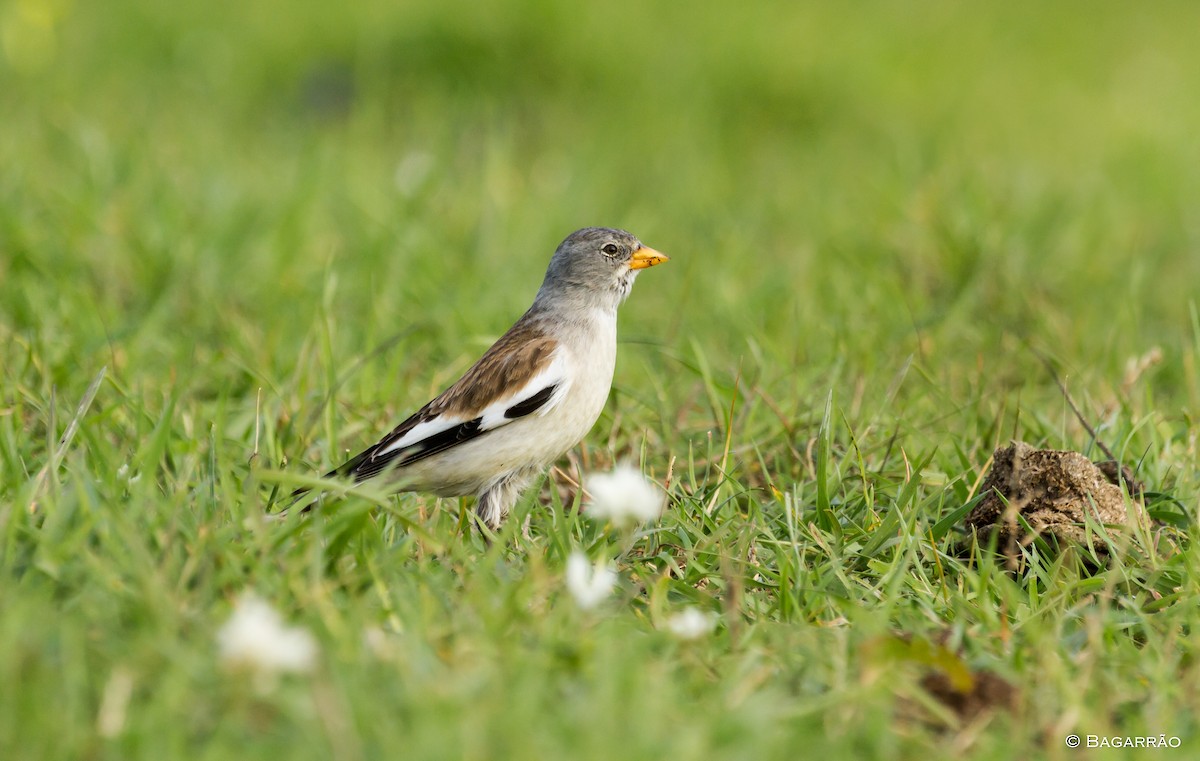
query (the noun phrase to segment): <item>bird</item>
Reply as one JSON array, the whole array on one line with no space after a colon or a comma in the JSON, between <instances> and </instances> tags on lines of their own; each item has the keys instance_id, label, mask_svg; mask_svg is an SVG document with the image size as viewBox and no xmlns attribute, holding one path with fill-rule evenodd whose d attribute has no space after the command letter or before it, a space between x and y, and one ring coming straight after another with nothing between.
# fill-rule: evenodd
<instances>
[{"instance_id":1,"label":"bird","mask_svg":"<svg viewBox=\"0 0 1200 761\"><path fill-rule=\"evenodd\" d=\"M546 468L585 437L598 418L608 398L614 376L617 341L617 312L641 271L670 259L625 230L589 226L567 235L553 255L532 305L459 379L368 448L326 474L326 478L350 478L355 484L378 478L393 490L429 493L443 497L475 496L477 522L495 533L524 491ZM297 489L294 499L308 491Z\"/></svg>"}]
</instances>

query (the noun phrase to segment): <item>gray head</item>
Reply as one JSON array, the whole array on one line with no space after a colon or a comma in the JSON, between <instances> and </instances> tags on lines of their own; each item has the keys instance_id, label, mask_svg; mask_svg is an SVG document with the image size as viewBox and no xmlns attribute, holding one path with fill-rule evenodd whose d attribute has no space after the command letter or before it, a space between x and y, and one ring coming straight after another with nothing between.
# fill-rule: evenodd
<instances>
[{"instance_id":1,"label":"gray head","mask_svg":"<svg viewBox=\"0 0 1200 761\"><path fill-rule=\"evenodd\" d=\"M667 261L668 257L644 245L629 232L610 228L592 227L575 231L560 244L551 260L542 286L538 293L537 302L556 301L566 299L585 307L599 307L615 309L628 295L639 270Z\"/></svg>"}]
</instances>

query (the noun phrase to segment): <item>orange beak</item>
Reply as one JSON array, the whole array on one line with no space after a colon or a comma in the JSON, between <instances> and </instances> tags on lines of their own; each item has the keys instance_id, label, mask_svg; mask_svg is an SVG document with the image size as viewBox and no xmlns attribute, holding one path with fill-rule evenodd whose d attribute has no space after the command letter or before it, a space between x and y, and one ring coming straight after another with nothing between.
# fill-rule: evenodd
<instances>
[{"instance_id":1,"label":"orange beak","mask_svg":"<svg viewBox=\"0 0 1200 761\"><path fill-rule=\"evenodd\" d=\"M660 264L669 260L668 256L648 247L643 246L633 253L629 264L630 268L636 270L651 267Z\"/></svg>"}]
</instances>

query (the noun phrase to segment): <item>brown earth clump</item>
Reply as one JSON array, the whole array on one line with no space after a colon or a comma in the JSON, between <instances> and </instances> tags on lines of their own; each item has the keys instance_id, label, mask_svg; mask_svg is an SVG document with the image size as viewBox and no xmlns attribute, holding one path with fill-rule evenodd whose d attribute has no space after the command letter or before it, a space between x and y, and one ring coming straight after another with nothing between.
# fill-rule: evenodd
<instances>
[{"instance_id":1,"label":"brown earth clump","mask_svg":"<svg viewBox=\"0 0 1200 761\"><path fill-rule=\"evenodd\" d=\"M972 721L987 713L999 711L1016 712L1019 701L1019 692L1014 685L992 672L985 669L970 671L970 678L962 682L941 671L932 671L924 676L920 683L924 690L953 712L961 721Z\"/></svg>"},{"instance_id":2,"label":"brown earth clump","mask_svg":"<svg viewBox=\"0 0 1200 761\"><path fill-rule=\"evenodd\" d=\"M1028 543L1037 536L1050 535L1061 541L1082 543L1086 541L1085 518L1122 531L1128 525L1131 511L1135 520L1144 524L1147 517L1141 501L1142 486L1133 480L1127 469L1112 463L1095 464L1077 451L1037 450L1022 442L1014 442L994 452L992 467L981 488L984 498L966 517L965 524L986 541L994 531L998 533L997 547L1003 550L1011 548L1013 542ZM1125 482L1125 491L1116 483L1118 479ZM1097 542L1096 547L1104 552L1104 544Z\"/></svg>"}]
</instances>

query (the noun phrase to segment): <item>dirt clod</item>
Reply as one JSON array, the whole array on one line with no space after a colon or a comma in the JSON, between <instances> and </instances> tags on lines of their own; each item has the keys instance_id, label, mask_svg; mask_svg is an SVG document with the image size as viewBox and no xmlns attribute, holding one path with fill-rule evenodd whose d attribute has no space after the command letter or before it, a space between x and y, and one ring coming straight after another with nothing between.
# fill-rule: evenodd
<instances>
[{"instance_id":1,"label":"dirt clod","mask_svg":"<svg viewBox=\"0 0 1200 761\"><path fill-rule=\"evenodd\" d=\"M992 467L981 488L984 497L965 519L966 527L974 529L983 540L998 531L998 548L1005 549L1013 542L1027 543L1040 534L1052 536L1062 541L1085 542L1085 516L1108 527L1126 527L1130 509L1138 522L1147 520L1144 508L1139 500L1143 489L1127 469L1114 462L1095 464L1077 451L1037 450L1022 442L1014 442L994 453ZM1129 497L1118 484L1118 480L1124 480Z\"/></svg>"},{"instance_id":2,"label":"dirt clod","mask_svg":"<svg viewBox=\"0 0 1200 761\"><path fill-rule=\"evenodd\" d=\"M985 713L999 711L1016 712L1019 694L1018 690L1009 682L990 671L983 669L970 672L970 679L964 684L958 683L943 671L932 671L924 676L921 681L922 688L964 721L973 720Z\"/></svg>"}]
</instances>

